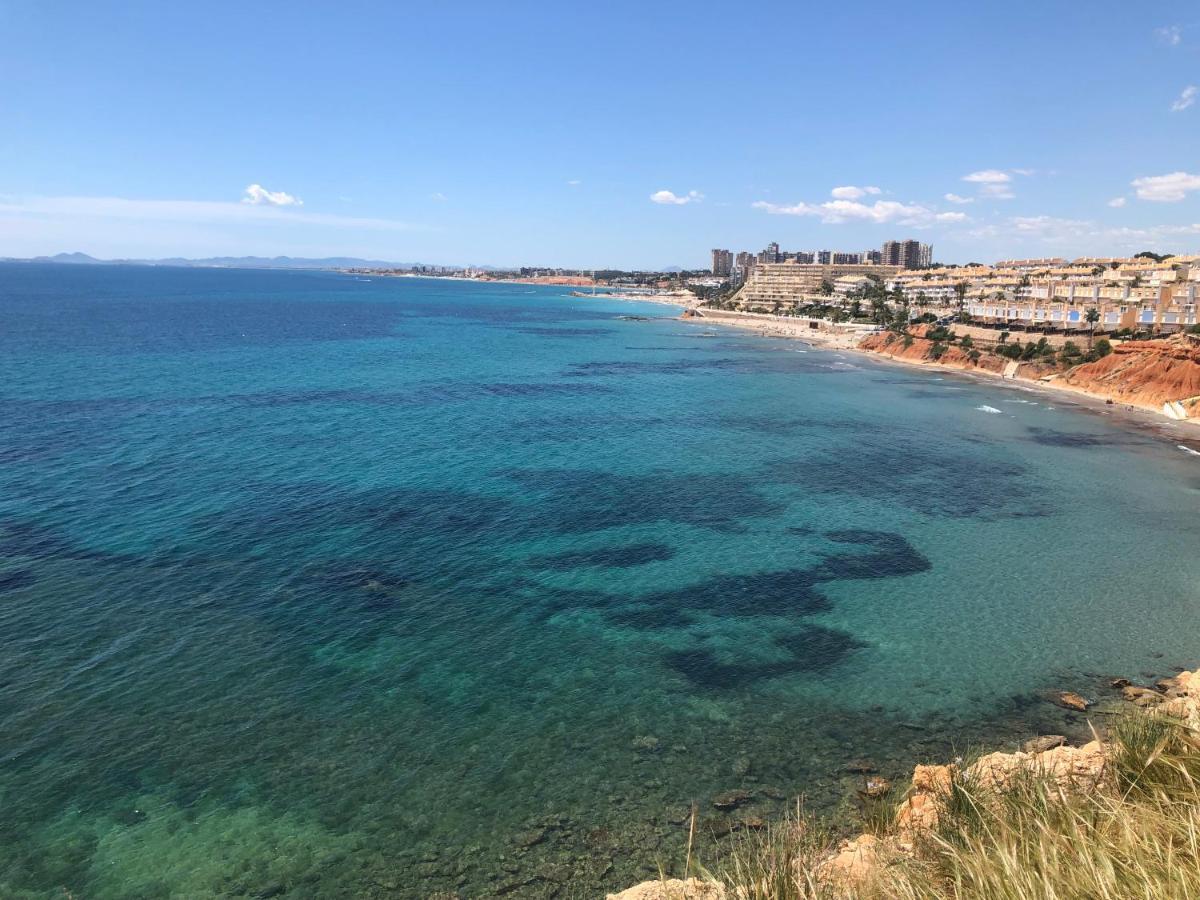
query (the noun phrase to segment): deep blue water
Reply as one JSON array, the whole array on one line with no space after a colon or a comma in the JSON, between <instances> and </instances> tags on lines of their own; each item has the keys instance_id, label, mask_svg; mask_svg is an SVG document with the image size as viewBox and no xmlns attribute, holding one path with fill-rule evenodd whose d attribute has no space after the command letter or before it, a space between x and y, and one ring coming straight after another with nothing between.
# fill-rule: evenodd
<instances>
[{"instance_id":1,"label":"deep blue water","mask_svg":"<svg viewBox=\"0 0 1200 900\"><path fill-rule=\"evenodd\" d=\"M744 813L772 815L799 793L818 810L846 804L855 785L844 764L867 755L893 776L964 743L1018 740L1041 729L1082 733L1086 722L1041 700L1043 691L1069 686L1094 695L1104 674L1164 673L1195 660L1200 644L1200 463L1170 426L1136 429L1048 397L677 321L668 307L568 296L562 289L284 272L0 265L0 897L391 896L594 896L679 864L689 803L710 812L713 793L739 787L756 793Z\"/></svg>"}]
</instances>

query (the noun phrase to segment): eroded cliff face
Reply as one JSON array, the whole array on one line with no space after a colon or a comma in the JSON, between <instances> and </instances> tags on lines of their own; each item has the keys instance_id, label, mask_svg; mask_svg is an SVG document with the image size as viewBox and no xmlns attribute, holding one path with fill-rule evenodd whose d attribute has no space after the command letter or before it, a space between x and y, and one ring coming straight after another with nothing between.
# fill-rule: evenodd
<instances>
[{"instance_id":1,"label":"eroded cliff face","mask_svg":"<svg viewBox=\"0 0 1200 900\"><path fill-rule=\"evenodd\" d=\"M1176 335L1163 340L1133 341L1115 346L1112 354L1094 362L1077 366L1054 380L1054 385L1105 396L1119 402L1161 410L1165 404L1178 403L1189 418L1200 418L1200 336Z\"/></svg>"},{"instance_id":2,"label":"eroded cliff face","mask_svg":"<svg viewBox=\"0 0 1200 900\"><path fill-rule=\"evenodd\" d=\"M912 328L907 336L890 331L866 336L857 349L877 353L896 359L921 364L936 365L970 371L983 371L1001 375L1010 361L992 354L982 353L976 360L972 360L969 352L956 345L947 345L942 355L935 360L932 349L935 342L925 337L930 327L922 325ZM1039 377L1045 373L1043 368L1022 363L1022 368L1032 371L1037 368L1037 374L1024 377Z\"/></svg>"},{"instance_id":3,"label":"eroded cliff face","mask_svg":"<svg viewBox=\"0 0 1200 900\"><path fill-rule=\"evenodd\" d=\"M1023 362L1018 364L986 351L973 361L969 353L956 345L947 345L941 356L935 359L932 350L934 342L925 337L928 326L917 326L906 336L890 332L866 336L858 349L909 362L1003 375L1015 379L1035 380L1095 397L1166 413L1174 418L1200 419L1200 336L1176 335L1160 340L1126 342L1115 346L1113 353L1099 360L1062 371L1052 362Z\"/></svg>"}]
</instances>

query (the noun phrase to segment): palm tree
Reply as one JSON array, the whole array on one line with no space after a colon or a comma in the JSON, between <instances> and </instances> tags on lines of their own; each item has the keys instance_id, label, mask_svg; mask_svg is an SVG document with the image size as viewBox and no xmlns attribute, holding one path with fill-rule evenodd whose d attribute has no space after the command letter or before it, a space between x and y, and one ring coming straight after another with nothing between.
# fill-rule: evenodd
<instances>
[{"instance_id":1,"label":"palm tree","mask_svg":"<svg viewBox=\"0 0 1200 900\"><path fill-rule=\"evenodd\" d=\"M1100 313L1095 307L1091 307L1086 310L1085 316L1085 320L1089 325L1090 329L1089 334L1089 350L1092 350L1094 339L1094 332L1097 324L1100 320Z\"/></svg>"},{"instance_id":2,"label":"palm tree","mask_svg":"<svg viewBox=\"0 0 1200 900\"><path fill-rule=\"evenodd\" d=\"M959 281L954 285L954 289L957 299L956 304L960 320L964 311L965 299L968 289L968 283L964 281Z\"/></svg>"}]
</instances>

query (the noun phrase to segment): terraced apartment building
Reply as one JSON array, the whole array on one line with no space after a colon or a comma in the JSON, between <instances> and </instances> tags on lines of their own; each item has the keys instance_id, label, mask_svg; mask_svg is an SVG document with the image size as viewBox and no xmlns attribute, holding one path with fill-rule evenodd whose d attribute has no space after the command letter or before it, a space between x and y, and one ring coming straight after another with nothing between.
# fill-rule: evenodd
<instances>
[{"instance_id":1,"label":"terraced apartment building","mask_svg":"<svg viewBox=\"0 0 1200 900\"><path fill-rule=\"evenodd\" d=\"M820 296L823 283L833 285L840 279L856 276L876 277L885 283L896 278L903 271L900 266L864 263L850 264L811 264L788 261L779 263L761 263L753 268L747 282L733 299L745 305L794 305L808 298Z\"/></svg>"},{"instance_id":2,"label":"terraced apartment building","mask_svg":"<svg viewBox=\"0 0 1200 900\"><path fill-rule=\"evenodd\" d=\"M944 307L955 305L962 290L965 311L981 323L1039 329L1090 330L1086 310L1096 308L1101 317L1096 329L1106 331L1129 329L1172 332L1200 324L1200 256L1176 256L1161 261L1145 258L1084 258L1073 260L1007 260L994 266L934 269L900 274L888 286L902 289L909 300L919 306Z\"/></svg>"}]
</instances>

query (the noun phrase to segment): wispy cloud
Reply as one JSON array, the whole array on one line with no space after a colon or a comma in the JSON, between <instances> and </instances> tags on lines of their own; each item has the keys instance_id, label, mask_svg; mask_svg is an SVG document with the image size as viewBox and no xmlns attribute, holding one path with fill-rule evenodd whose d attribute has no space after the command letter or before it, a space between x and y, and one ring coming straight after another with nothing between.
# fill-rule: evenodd
<instances>
[{"instance_id":1,"label":"wispy cloud","mask_svg":"<svg viewBox=\"0 0 1200 900\"><path fill-rule=\"evenodd\" d=\"M568 186L579 186L582 182L578 179L571 179L566 182Z\"/></svg>"},{"instance_id":2,"label":"wispy cloud","mask_svg":"<svg viewBox=\"0 0 1200 900\"><path fill-rule=\"evenodd\" d=\"M859 221L887 224L892 223L923 227L935 224L945 224L966 221L968 216L960 212L940 213L918 204L907 204L894 201L877 201L871 204L847 200L833 200L817 204L799 203L792 205L781 205L759 200L751 205L772 215L807 216L818 218L825 224L840 224Z\"/></svg>"},{"instance_id":3,"label":"wispy cloud","mask_svg":"<svg viewBox=\"0 0 1200 900\"><path fill-rule=\"evenodd\" d=\"M241 203L253 205L265 205L281 207L303 205L303 201L292 195L282 191L270 191L256 183L248 186L245 190Z\"/></svg>"},{"instance_id":4,"label":"wispy cloud","mask_svg":"<svg viewBox=\"0 0 1200 900\"><path fill-rule=\"evenodd\" d=\"M431 199L437 202L446 202L448 199L444 193L440 192L435 192L431 195Z\"/></svg>"},{"instance_id":5,"label":"wispy cloud","mask_svg":"<svg viewBox=\"0 0 1200 900\"><path fill-rule=\"evenodd\" d=\"M963 176L962 181L977 185L980 195L992 199L1012 199L1015 195L1011 189L1012 175L1005 171L994 169L985 169Z\"/></svg>"},{"instance_id":6,"label":"wispy cloud","mask_svg":"<svg viewBox=\"0 0 1200 900\"><path fill-rule=\"evenodd\" d=\"M1130 252L1150 246L1166 249L1186 249L1200 234L1200 223L1177 225L1160 225L1137 228L1122 227L1114 228L1103 227L1092 221L1041 215L1024 217L1012 217L1000 222L987 224L963 233L963 237L970 239L1000 240L1009 245L1053 248L1058 252L1073 254L1103 255L1108 252Z\"/></svg>"},{"instance_id":7,"label":"wispy cloud","mask_svg":"<svg viewBox=\"0 0 1200 900\"><path fill-rule=\"evenodd\" d=\"M1127 202L1126 197L1117 197L1108 201L1107 206L1115 208L1121 208L1125 206Z\"/></svg>"},{"instance_id":8,"label":"wispy cloud","mask_svg":"<svg viewBox=\"0 0 1200 900\"><path fill-rule=\"evenodd\" d=\"M1182 25L1175 24L1158 28L1155 30L1155 34L1159 41L1169 46L1179 46L1182 42Z\"/></svg>"},{"instance_id":9,"label":"wispy cloud","mask_svg":"<svg viewBox=\"0 0 1200 900\"><path fill-rule=\"evenodd\" d=\"M1138 178L1131 182L1139 199L1155 202L1178 202L1184 200L1188 193L1200 190L1200 176L1180 171L1163 175Z\"/></svg>"},{"instance_id":10,"label":"wispy cloud","mask_svg":"<svg viewBox=\"0 0 1200 900\"><path fill-rule=\"evenodd\" d=\"M857 187L859 186L840 186L832 189L830 193L833 198L843 200L858 200L867 195L878 195L883 192L879 187L871 186Z\"/></svg>"},{"instance_id":11,"label":"wispy cloud","mask_svg":"<svg viewBox=\"0 0 1200 900\"><path fill-rule=\"evenodd\" d=\"M693 190L684 195L677 195L669 190L660 190L650 195L650 199L653 203L665 205L684 205L690 203L703 201L703 195L697 191Z\"/></svg>"},{"instance_id":12,"label":"wispy cloud","mask_svg":"<svg viewBox=\"0 0 1200 900\"><path fill-rule=\"evenodd\" d=\"M1200 88L1195 85L1190 85L1185 87L1177 99L1172 104L1170 108L1172 112L1180 112L1185 110L1194 105L1200 92Z\"/></svg>"},{"instance_id":13,"label":"wispy cloud","mask_svg":"<svg viewBox=\"0 0 1200 900\"><path fill-rule=\"evenodd\" d=\"M944 199L949 202L957 204L969 204L974 202L974 198L966 197L953 193L948 193L944 195Z\"/></svg>"}]
</instances>

